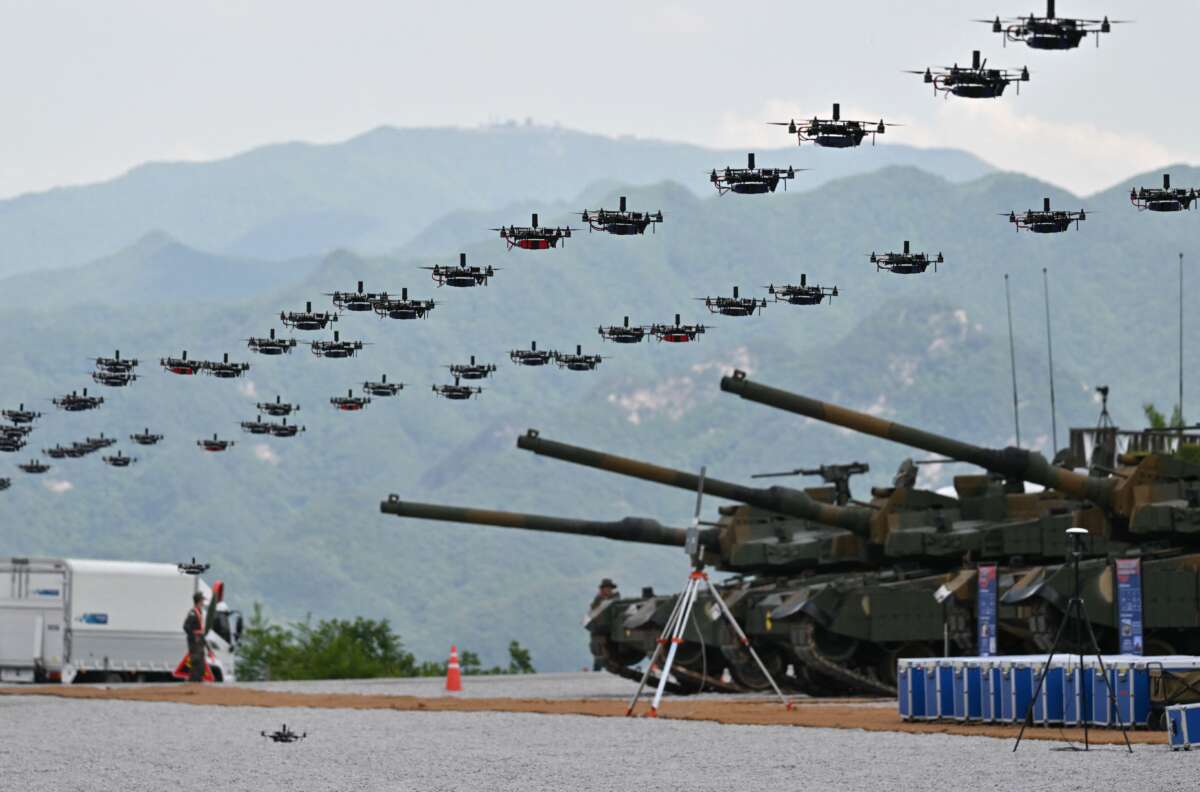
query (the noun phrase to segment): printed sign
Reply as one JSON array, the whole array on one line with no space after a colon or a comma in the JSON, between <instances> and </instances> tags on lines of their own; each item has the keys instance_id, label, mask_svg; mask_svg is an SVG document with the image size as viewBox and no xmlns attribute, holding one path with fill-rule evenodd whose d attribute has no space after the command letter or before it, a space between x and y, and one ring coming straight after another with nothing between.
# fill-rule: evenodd
<instances>
[{"instance_id":1,"label":"printed sign","mask_svg":"<svg viewBox=\"0 0 1200 792\"><path fill-rule=\"evenodd\" d=\"M981 564L978 569L977 623L978 631L977 650L979 656L991 656L997 654L997 641L996 636L997 626L998 594L997 565L993 564Z\"/></svg>"},{"instance_id":2,"label":"printed sign","mask_svg":"<svg viewBox=\"0 0 1200 792\"><path fill-rule=\"evenodd\" d=\"M1143 655L1143 613L1140 559L1115 559L1115 568L1117 583L1117 610L1120 653L1125 654Z\"/></svg>"}]
</instances>

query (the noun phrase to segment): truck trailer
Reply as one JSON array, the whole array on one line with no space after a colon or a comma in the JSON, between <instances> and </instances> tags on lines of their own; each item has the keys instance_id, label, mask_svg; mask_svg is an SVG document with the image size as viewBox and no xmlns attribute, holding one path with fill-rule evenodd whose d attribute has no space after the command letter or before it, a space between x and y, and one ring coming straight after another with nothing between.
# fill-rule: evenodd
<instances>
[{"instance_id":1,"label":"truck trailer","mask_svg":"<svg viewBox=\"0 0 1200 792\"><path fill-rule=\"evenodd\" d=\"M207 636L209 665L216 681L234 680L234 651L241 632L241 617L224 602L224 588L219 581L211 587L197 575L184 574L175 564L59 558L0 556L0 682L60 682L64 683L170 681L187 653L187 640L182 626L196 590L203 591L209 630Z\"/></svg>"}]
</instances>

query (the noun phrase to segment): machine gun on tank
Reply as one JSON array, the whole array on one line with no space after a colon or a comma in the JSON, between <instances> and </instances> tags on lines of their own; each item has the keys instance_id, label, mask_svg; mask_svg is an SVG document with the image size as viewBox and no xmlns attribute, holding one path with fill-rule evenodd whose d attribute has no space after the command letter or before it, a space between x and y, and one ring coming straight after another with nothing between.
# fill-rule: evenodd
<instances>
[{"instance_id":1,"label":"machine gun on tank","mask_svg":"<svg viewBox=\"0 0 1200 792\"><path fill-rule=\"evenodd\" d=\"M852 501L849 483L851 476L869 473L869 464L857 462L845 464L822 465L816 468L799 468L788 471L768 473L752 474L751 479L791 476L818 476L826 483L833 487L835 494L835 503L840 506L844 506Z\"/></svg>"}]
</instances>

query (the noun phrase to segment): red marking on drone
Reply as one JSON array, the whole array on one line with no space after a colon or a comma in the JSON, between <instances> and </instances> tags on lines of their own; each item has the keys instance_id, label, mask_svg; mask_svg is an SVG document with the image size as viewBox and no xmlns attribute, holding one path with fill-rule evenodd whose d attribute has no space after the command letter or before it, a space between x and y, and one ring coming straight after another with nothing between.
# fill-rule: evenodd
<instances>
[{"instance_id":1,"label":"red marking on drone","mask_svg":"<svg viewBox=\"0 0 1200 792\"><path fill-rule=\"evenodd\" d=\"M549 241L545 239L522 239L515 243L518 248L529 250L544 250L550 247Z\"/></svg>"}]
</instances>

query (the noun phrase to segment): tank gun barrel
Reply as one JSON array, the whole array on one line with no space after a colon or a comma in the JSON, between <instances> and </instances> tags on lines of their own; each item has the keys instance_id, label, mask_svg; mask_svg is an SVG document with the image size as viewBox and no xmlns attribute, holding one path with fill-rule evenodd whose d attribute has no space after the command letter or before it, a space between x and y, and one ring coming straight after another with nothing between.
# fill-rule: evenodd
<instances>
[{"instance_id":1,"label":"tank gun barrel","mask_svg":"<svg viewBox=\"0 0 1200 792\"><path fill-rule=\"evenodd\" d=\"M400 500L397 494L380 503L380 512L401 517L522 529L536 531L600 537L621 541L684 547L687 530L663 525L652 519L631 517L609 522L580 520L511 512L456 507ZM718 546L715 528L700 530L700 544L715 550Z\"/></svg>"},{"instance_id":2,"label":"tank gun barrel","mask_svg":"<svg viewBox=\"0 0 1200 792\"><path fill-rule=\"evenodd\" d=\"M703 489L705 494L747 504L778 513L848 530L860 536L869 536L873 512L869 509L854 507L839 507L819 502L801 491L777 486L764 489L748 487L706 476ZM517 447L540 455L694 492L699 488L699 477L694 474L545 439L532 429L518 438Z\"/></svg>"},{"instance_id":3,"label":"tank gun barrel","mask_svg":"<svg viewBox=\"0 0 1200 792\"><path fill-rule=\"evenodd\" d=\"M721 379L721 389L746 399L862 433L886 439L931 453L976 465L991 472L1052 488L1108 509L1113 506L1114 481L1080 474L1052 466L1040 453L1013 447L994 449L977 446L779 389L749 381L742 371Z\"/></svg>"}]
</instances>

